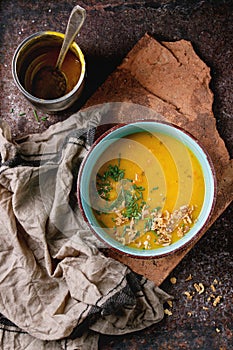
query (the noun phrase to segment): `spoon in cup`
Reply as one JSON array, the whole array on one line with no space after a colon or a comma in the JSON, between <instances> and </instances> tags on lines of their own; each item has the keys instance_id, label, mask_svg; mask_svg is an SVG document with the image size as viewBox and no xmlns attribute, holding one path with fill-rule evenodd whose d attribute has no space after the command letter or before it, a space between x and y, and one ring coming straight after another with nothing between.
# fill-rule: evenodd
<instances>
[{"instance_id":1,"label":"spoon in cup","mask_svg":"<svg viewBox=\"0 0 233 350\"><path fill-rule=\"evenodd\" d=\"M73 8L73 9L70 15L67 26L64 39L62 45L55 67L49 66L45 66L40 69L36 74L33 79L32 86L32 91L40 91L40 98L47 99L56 99L64 95L65 95L67 87L67 79L65 75L61 69L62 65L68 50L73 42L75 37L80 30L84 22L86 15L85 9L78 5Z\"/></svg>"}]
</instances>

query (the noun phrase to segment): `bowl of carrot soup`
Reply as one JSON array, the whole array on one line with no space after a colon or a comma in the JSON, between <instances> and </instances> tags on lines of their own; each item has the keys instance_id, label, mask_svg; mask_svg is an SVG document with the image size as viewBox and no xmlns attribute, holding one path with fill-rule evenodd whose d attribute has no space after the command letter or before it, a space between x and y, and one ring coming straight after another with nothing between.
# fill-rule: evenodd
<instances>
[{"instance_id":1,"label":"bowl of carrot soup","mask_svg":"<svg viewBox=\"0 0 233 350\"><path fill-rule=\"evenodd\" d=\"M198 238L205 229L213 210L216 194L216 183L214 169L209 155L195 138L185 131L174 125L162 122L152 121L139 121L122 125L118 125L109 130L96 141L82 164L78 180L78 201L84 218L96 236L109 247L116 250L120 253L140 258L154 258L171 254L185 247Z\"/></svg>"}]
</instances>

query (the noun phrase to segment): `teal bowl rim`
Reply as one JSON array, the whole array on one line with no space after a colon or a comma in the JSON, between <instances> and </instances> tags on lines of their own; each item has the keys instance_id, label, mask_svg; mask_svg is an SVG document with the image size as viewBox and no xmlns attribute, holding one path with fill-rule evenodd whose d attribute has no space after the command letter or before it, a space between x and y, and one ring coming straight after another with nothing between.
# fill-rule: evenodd
<instances>
[{"instance_id":1,"label":"teal bowl rim","mask_svg":"<svg viewBox=\"0 0 233 350\"><path fill-rule=\"evenodd\" d=\"M198 140L192 135L181 127L168 122L152 120L140 120L140 121L118 124L108 130L97 139L91 147L81 165L78 177L77 186L77 193L79 206L84 219L97 237L110 248L124 255L139 258L160 258L184 249L199 238L207 226L215 206L217 186L216 175L212 161L208 153ZM106 149L109 144L124 136L134 133L141 130L162 132L176 138L186 145L197 157L201 165L205 181L205 194L203 206L196 223L194 225L185 236L168 246L149 250L144 250L125 246L108 235L99 225L89 205L84 199L89 191L89 181L92 170L96 161Z\"/></svg>"}]
</instances>

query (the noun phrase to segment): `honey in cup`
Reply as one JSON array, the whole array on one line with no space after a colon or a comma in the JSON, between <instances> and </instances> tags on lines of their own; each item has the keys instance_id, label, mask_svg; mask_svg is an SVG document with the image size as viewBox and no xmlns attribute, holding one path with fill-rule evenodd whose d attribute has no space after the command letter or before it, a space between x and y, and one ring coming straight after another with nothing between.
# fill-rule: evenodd
<instances>
[{"instance_id":1,"label":"honey in cup","mask_svg":"<svg viewBox=\"0 0 233 350\"><path fill-rule=\"evenodd\" d=\"M48 99L53 99L58 97L59 90L64 91L58 87L58 93L55 86L51 83L50 74L48 74L48 70L55 67L60 50L60 47L52 47L45 50L44 47L42 51L46 52L39 52L37 58L33 61L29 67L25 76L25 86L28 91L34 96L39 98ZM74 88L78 81L80 76L81 70L81 64L79 60L75 54L69 49L67 53L61 68L61 70L64 75L66 79L66 89L64 94L68 93ZM62 82L57 78L57 85ZM29 79L26 78L29 74ZM33 72L38 71L35 73Z\"/></svg>"},{"instance_id":2,"label":"honey in cup","mask_svg":"<svg viewBox=\"0 0 233 350\"><path fill-rule=\"evenodd\" d=\"M46 99L54 99L54 92L50 86L49 75L44 74L40 74L44 67L55 67L58 56L60 51L61 45L61 41L51 37L49 40L42 39L38 43L33 49L26 57L21 71L21 75L22 83L27 91L36 97ZM81 71L81 64L79 59L75 53L70 49L69 49L60 70L64 73L67 83L65 94L69 93L73 89L77 83L80 77Z\"/></svg>"},{"instance_id":3,"label":"honey in cup","mask_svg":"<svg viewBox=\"0 0 233 350\"><path fill-rule=\"evenodd\" d=\"M66 79L66 90L62 96L56 96L50 83L49 74L46 77L46 70L44 69L45 74L39 74L43 71L43 67L55 68L57 60L64 37L64 34L51 31L47 31L34 34L22 42L17 49L13 58L13 62L12 67L14 80L21 91L30 102L41 109L50 112L63 110L71 106L81 94L85 75L85 62L83 54L78 45L74 41L67 53L61 68L61 71L64 75Z\"/></svg>"},{"instance_id":4,"label":"honey in cup","mask_svg":"<svg viewBox=\"0 0 233 350\"><path fill-rule=\"evenodd\" d=\"M97 161L93 170L91 195L93 212L100 226L115 239L124 245L140 249L156 249L172 244L185 235L195 223L201 211L205 194L205 183L201 165L192 151L181 142L171 136L159 133L139 132L115 141L101 156Z\"/></svg>"}]
</instances>

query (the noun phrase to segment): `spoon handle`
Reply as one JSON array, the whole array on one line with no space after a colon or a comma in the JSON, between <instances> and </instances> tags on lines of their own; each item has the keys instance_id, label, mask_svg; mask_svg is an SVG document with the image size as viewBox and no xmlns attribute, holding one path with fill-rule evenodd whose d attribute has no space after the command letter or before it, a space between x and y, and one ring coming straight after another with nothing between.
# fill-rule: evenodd
<instances>
[{"instance_id":1,"label":"spoon handle","mask_svg":"<svg viewBox=\"0 0 233 350\"><path fill-rule=\"evenodd\" d=\"M86 13L85 9L78 5L73 8L73 9L70 15L67 26L64 39L56 64L56 68L60 69L63 62L66 54L75 37L78 33L82 26L86 17Z\"/></svg>"}]
</instances>

